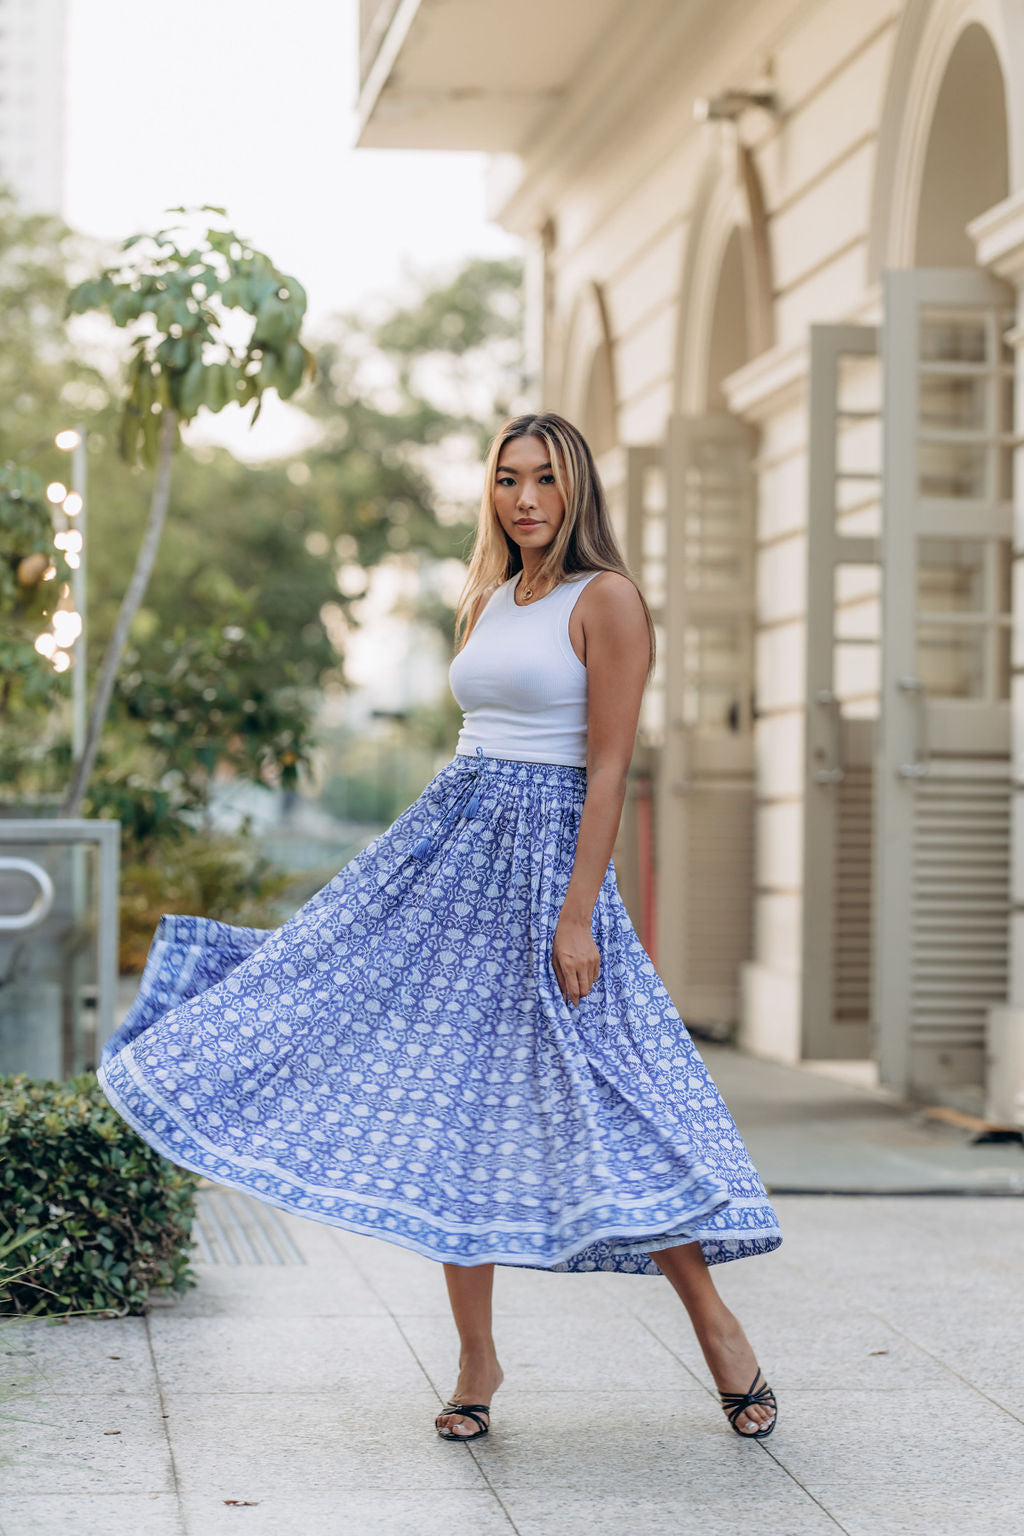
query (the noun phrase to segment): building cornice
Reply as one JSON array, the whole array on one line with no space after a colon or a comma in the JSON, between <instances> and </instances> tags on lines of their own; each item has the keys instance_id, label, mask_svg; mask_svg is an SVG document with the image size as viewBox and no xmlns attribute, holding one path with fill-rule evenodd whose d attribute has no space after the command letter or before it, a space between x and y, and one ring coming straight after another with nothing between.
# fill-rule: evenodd
<instances>
[{"instance_id":1,"label":"building cornice","mask_svg":"<svg viewBox=\"0 0 1024 1536\"><path fill-rule=\"evenodd\" d=\"M1024 285L1024 190L1019 190L973 219L966 226L968 236L974 243L978 264L1018 286Z\"/></svg>"},{"instance_id":2,"label":"building cornice","mask_svg":"<svg viewBox=\"0 0 1024 1536\"><path fill-rule=\"evenodd\" d=\"M757 424L801 403L806 394L809 366L809 348L805 339L797 343L769 349L724 378L722 387L731 413L746 421Z\"/></svg>"}]
</instances>

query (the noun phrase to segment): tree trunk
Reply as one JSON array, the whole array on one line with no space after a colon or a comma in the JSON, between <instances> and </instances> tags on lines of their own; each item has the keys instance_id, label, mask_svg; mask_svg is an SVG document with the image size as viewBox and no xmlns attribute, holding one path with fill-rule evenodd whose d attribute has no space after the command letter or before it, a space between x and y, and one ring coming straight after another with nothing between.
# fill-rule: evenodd
<instances>
[{"instance_id":1,"label":"tree trunk","mask_svg":"<svg viewBox=\"0 0 1024 1536\"><path fill-rule=\"evenodd\" d=\"M176 412L166 408L162 418L156 476L151 498L149 517L132 576L121 605L115 627L104 658L89 720L83 752L75 768L73 779L60 811L61 818L72 818L81 815L81 806L91 777L122 656L133 622L145 595L156 559L169 503L172 460L176 436Z\"/></svg>"}]
</instances>

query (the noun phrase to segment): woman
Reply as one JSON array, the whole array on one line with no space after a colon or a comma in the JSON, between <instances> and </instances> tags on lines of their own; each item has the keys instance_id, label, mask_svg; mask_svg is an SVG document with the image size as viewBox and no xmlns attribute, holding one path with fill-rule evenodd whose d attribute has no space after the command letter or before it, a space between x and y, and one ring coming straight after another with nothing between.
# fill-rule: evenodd
<instances>
[{"instance_id":1,"label":"woman","mask_svg":"<svg viewBox=\"0 0 1024 1536\"><path fill-rule=\"evenodd\" d=\"M455 754L407 810L280 928L269 933L187 916L161 919L134 1008L104 1050L99 1079L112 1103L143 1137L175 1162L294 1212L407 1246L442 1263L461 1349L456 1391L434 1423L444 1439L469 1441L489 1432L491 1399L502 1378L490 1327L494 1263L567 1272L600 1269L666 1276L686 1306L733 1429L751 1439L771 1433L777 1408L741 1326L716 1294L708 1265L778 1247L778 1223L737 1131L621 903L611 859L654 637L648 610L619 553L591 453L578 431L558 415L516 417L498 433L488 458L477 538L455 626L462 641L449 670L452 689L465 714Z\"/></svg>"}]
</instances>

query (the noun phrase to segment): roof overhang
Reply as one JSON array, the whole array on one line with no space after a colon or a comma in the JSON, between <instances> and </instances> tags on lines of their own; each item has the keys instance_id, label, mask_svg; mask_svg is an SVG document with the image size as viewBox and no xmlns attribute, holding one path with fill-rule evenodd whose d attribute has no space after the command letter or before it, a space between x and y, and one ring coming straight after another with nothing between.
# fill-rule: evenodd
<instances>
[{"instance_id":1,"label":"roof overhang","mask_svg":"<svg viewBox=\"0 0 1024 1536\"><path fill-rule=\"evenodd\" d=\"M462 149L498 153L520 153L577 77L580 66L614 14L622 8L621 0L519 0L514 7L505 0L360 0L361 46L357 145L372 148Z\"/></svg>"}]
</instances>

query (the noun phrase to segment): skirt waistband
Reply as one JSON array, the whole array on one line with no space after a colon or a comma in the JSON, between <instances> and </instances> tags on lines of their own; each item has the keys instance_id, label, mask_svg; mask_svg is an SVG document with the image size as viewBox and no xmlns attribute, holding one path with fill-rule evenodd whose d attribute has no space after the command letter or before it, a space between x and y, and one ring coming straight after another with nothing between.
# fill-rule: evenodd
<instances>
[{"instance_id":1,"label":"skirt waistband","mask_svg":"<svg viewBox=\"0 0 1024 1536\"><path fill-rule=\"evenodd\" d=\"M562 782L569 786L585 785L586 779L586 767L552 762L539 762L508 758L487 754L478 745L474 754L456 753L441 771L445 771L454 766L462 771L481 772L524 783L535 782L539 779L548 782Z\"/></svg>"},{"instance_id":2,"label":"skirt waistband","mask_svg":"<svg viewBox=\"0 0 1024 1536\"><path fill-rule=\"evenodd\" d=\"M449 782L454 786L454 793L443 813L430 832L419 838L410 851L412 857L421 861L431 857L448 825L455 819L475 820L479 812L481 791L488 780L494 778L524 787L555 786L570 802L582 801L586 788L586 768L554 763L539 763L488 756L479 745L474 754L456 754L439 771L437 778L446 788Z\"/></svg>"}]
</instances>

